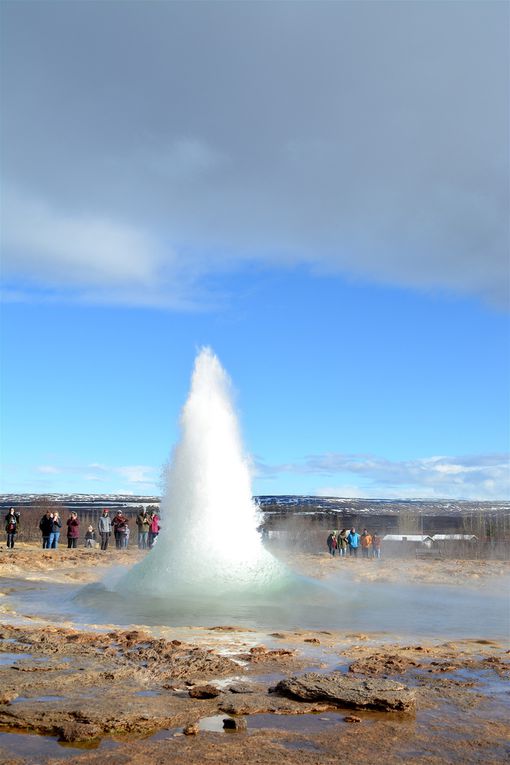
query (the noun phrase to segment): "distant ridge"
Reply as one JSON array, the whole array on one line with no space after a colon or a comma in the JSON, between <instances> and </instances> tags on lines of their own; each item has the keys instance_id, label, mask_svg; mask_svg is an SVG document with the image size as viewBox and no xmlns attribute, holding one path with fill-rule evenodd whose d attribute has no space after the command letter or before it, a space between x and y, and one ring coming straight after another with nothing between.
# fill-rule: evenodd
<instances>
[{"instance_id":1,"label":"distant ridge","mask_svg":"<svg viewBox=\"0 0 510 765\"><path fill-rule=\"evenodd\" d=\"M378 514L391 515L403 513L416 513L426 515L462 515L476 512L489 513L510 511L510 501L479 501L458 499L415 499L350 498L301 495L263 495L253 497L264 513L287 514L316 514L336 512L349 512L359 514ZM87 494L75 493L71 494L49 493L43 494L22 493L0 495L0 508L7 508L11 506L23 507L45 501L57 503L69 508L95 509L99 507L118 508L130 508L142 505L159 504L162 497L153 495L97 494Z\"/></svg>"}]
</instances>

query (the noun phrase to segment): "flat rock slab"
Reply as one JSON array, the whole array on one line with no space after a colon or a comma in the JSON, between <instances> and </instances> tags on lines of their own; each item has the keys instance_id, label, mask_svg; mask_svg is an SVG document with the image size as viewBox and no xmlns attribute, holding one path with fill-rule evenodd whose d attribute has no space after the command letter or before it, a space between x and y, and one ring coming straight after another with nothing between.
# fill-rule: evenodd
<instances>
[{"instance_id":1,"label":"flat rock slab","mask_svg":"<svg viewBox=\"0 0 510 765\"><path fill-rule=\"evenodd\" d=\"M275 714L280 715L284 714L295 715L329 711L335 706L330 703L314 701L308 703L267 693L238 694L226 693L220 701L219 706L220 711L233 715Z\"/></svg>"},{"instance_id":2,"label":"flat rock slab","mask_svg":"<svg viewBox=\"0 0 510 765\"><path fill-rule=\"evenodd\" d=\"M327 675L312 673L296 676L280 681L274 689L278 694L302 701L321 701L331 703L339 707L394 712L401 712L410 713L415 711L416 703L414 691L401 683L384 679L359 679L337 672Z\"/></svg>"}]
</instances>

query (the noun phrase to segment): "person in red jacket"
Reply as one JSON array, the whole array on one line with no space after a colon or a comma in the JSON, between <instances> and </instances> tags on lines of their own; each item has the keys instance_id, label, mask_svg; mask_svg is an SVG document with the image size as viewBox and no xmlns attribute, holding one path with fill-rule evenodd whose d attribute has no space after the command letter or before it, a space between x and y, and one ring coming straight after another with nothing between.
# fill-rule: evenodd
<instances>
[{"instance_id":1,"label":"person in red jacket","mask_svg":"<svg viewBox=\"0 0 510 765\"><path fill-rule=\"evenodd\" d=\"M379 559L381 558L381 537L375 533L372 536L372 540L373 554L374 558Z\"/></svg>"},{"instance_id":2,"label":"person in red jacket","mask_svg":"<svg viewBox=\"0 0 510 765\"><path fill-rule=\"evenodd\" d=\"M67 521L67 529L68 549L77 548L78 541L79 535L79 520L77 516L77 513L73 511Z\"/></svg>"},{"instance_id":3,"label":"person in red jacket","mask_svg":"<svg viewBox=\"0 0 510 765\"><path fill-rule=\"evenodd\" d=\"M116 549L121 549L124 547L124 543L126 527L128 523L128 519L123 514L121 510L118 510L115 516L112 521L112 528L113 528L116 546Z\"/></svg>"},{"instance_id":4,"label":"person in red jacket","mask_svg":"<svg viewBox=\"0 0 510 765\"><path fill-rule=\"evenodd\" d=\"M148 543L149 549L153 547L157 539L160 530L159 515L155 512L150 513L150 524L148 538Z\"/></svg>"}]
</instances>

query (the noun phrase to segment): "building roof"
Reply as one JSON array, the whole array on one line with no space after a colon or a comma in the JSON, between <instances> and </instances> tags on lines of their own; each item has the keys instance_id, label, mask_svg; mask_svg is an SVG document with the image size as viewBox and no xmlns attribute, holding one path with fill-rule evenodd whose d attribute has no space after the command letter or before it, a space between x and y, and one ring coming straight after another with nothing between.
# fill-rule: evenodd
<instances>
[{"instance_id":1,"label":"building roof","mask_svg":"<svg viewBox=\"0 0 510 765\"><path fill-rule=\"evenodd\" d=\"M432 538L435 541L450 541L467 540L469 541L478 539L476 535L468 534L434 534Z\"/></svg>"}]
</instances>

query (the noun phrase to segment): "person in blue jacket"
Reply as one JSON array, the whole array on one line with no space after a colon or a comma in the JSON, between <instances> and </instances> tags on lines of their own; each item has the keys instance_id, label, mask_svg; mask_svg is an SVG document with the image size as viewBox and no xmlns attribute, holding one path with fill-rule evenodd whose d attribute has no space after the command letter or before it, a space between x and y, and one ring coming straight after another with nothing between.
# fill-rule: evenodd
<instances>
[{"instance_id":1,"label":"person in blue jacket","mask_svg":"<svg viewBox=\"0 0 510 765\"><path fill-rule=\"evenodd\" d=\"M53 524L49 539L49 548L54 549L58 549L58 544L62 523L58 512L55 511L53 514Z\"/></svg>"},{"instance_id":2,"label":"person in blue jacket","mask_svg":"<svg viewBox=\"0 0 510 765\"><path fill-rule=\"evenodd\" d=\"M349 546L349 552L350 556L355 556L356 558L360 541L360 535L356 531L354 527L352 527L347 537L347 541Z\"/></svg>"}]
</instances>

